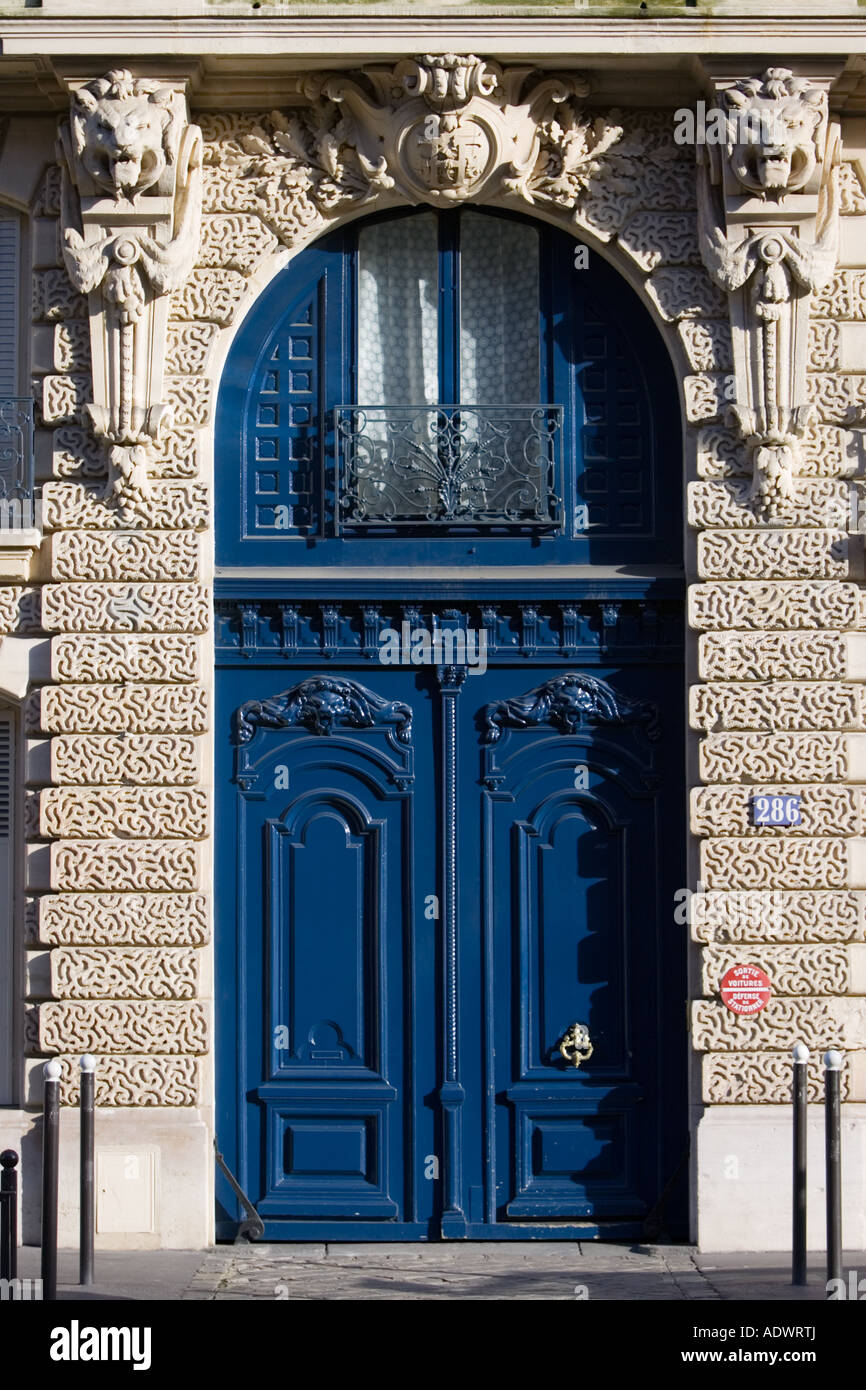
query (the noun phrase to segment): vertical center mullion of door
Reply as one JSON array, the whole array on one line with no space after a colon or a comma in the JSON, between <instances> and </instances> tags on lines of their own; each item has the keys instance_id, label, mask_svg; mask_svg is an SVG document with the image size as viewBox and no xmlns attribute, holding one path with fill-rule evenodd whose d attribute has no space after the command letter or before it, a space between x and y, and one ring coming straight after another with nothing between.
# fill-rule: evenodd
<instances>
[{"instance_id":1,"label":"vertical center mullion of door","mask_svg":"<svg viewBox=\"0 0 866 1390\"><path fill-rule=\"evenodd\" d=\"M438 294L439 402L457 404L460 400L459 359L459 321L460 303L459 248L459 213L455 211L441 214L439 220L439 253L438 258L439 280Z\"/></svg>"}]
</instances>

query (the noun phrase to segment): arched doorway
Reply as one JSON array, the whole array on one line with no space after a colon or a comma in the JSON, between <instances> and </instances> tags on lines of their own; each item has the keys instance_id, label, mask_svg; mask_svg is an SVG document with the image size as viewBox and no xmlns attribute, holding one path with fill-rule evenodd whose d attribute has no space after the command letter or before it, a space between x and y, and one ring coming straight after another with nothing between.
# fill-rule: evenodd
<instances>
[{"instance_id":1,"label":"arched doorway","mask_svg":"<svg viewBox=\"0 0 866 1390\"><path fill-rule=\"evenodd\" d=\"M636 1236L657 1219L685 1150L684 947L672 924L673 894L684 880L680 450L675 388L664 348L645 310L612 268L559 230L508 214L469 209L376 216L335 231L295 257L245 318L226 363L217 413L218 1140L274 1240ZM230 1207L217 1228L230 1234Z\"/></svg>"}]
</instances>

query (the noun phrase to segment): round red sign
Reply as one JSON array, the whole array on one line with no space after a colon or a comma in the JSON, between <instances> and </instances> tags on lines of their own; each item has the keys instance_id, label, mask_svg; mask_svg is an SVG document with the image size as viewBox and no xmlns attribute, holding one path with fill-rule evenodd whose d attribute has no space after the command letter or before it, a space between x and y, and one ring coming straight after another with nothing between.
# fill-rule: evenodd
<instances>
[{"instance_id":1,"label":"round red sign","mask_svg":"<svg viewBox=\"0 0 866 1390\"><path fill-rule=\"evenodd\" d=\"M753 965L737 965L730 968L721 979L720 990L722 1000L728 1009L739 1015L750 1015L761 1011L767 1004L771 996L772 990L769 978L763 970Z\"/></svg>"}]
</instances>

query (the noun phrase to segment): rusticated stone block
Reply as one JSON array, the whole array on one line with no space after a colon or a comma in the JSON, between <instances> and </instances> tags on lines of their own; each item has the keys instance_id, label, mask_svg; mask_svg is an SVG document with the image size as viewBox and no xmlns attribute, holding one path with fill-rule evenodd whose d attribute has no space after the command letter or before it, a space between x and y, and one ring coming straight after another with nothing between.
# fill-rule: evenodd
<instances>
[{"instance_id":1,"label":"rusticated stone block","mask_svg":"<svg viewBox=\"0 0 866 1390\"><path fill-rule=\"evenodd\" d=\"M203 1004L192 1002L166 1002L149 1000L124 1002L50 1002L39 1005L39 1049L46 1053L110 1053L201 1054L207 1050L208 1040L207 1012Z\"/></svg>"},{"instance_id":2,"label":"rusticated stone block","mask_svg":"<svg viewBox=\"0 0 866 1390\"><path fill-rule=\"evenodd\" d=\"M108 787L97 790L76 787L48 788L41 792L40 833L46 837L91 839L114 838L157 839L199 839L207 834L207 794L201 790L171 787Z\"/></svg>"},{"instance_id":3,"label":"rusticated stone block","mask_svg":"<svg viewBox=\"0 0 866 1390\"><path fill-rule=\"evenodd\" d=\"M199 678L200 670L198 642L194 635L166 634L158 636L106 635L81 635L65 634L51 638L51 679L60 682L114 682L120 680L143 682L190 682ZM98 698L92 691L91 699Z\"/></svg>"},{"instance_id":4,"label":"rusticated stone block","mask_svg":"<svg viewBox=\"0 0 866 1390\"><path fill-rule=\"evenodd\" d=\"M194 580L198 577L199 541L196 533L187 531L105 533L85 531L81 532L57 532L52 537L52 577L56 580L78 581L87 580L125 581Z\"/></svg>"},{"instance_id":5,"label":"rusticated stone block","mask_svg":"<svg viewBox=\"0 0 866 1390\"><path fill-rule=\"evenodd\" d=\"M703 836L724 835L766 837L782 834L785 838L803 835L859 835L863 833L864 791L858 787L839 785L720 785L693 789L691 796L691 829L694 834ZM752 825L749 800L756 796L786 796L799 795L801 824L782 827Z\"/></svg>"},{"instance_id":6,"label":"rusticated stone block","mask_svg":"<svg viewBox=\"0 0 866 1390\"><path fill-rule=\"evenodd\" d=\"M63 735L51 739L51 780L58 784L109 784L116 783L181 785L196 783L199 773L198 755L199 741L192 736L154 735Z\"/></svg>"},{"instance_id":7,"label":"rusticated stone block","mask_svg":"<svg viewBox=\"0 0 866 1390\"><path fill-rule=\"evenodd\" d=\"M44 732L165 733L181 732L202 733L207 729L207 692L202 688L178 685L106 685L100 686L70 685L44 687L40 693L41 706L40 727Z\"/></svg>"},{"instance_id":8,"label":"rusticated stone block","mask_svg":"<svg viewBox=\"0 0 866 1390\"><path fill-rule=\"evenodd\" d=\"M690 694L690 721L693 728L707 730L766 731L770 732L819 730L836 731L866 728L866 702L864 688L852 682L798 683L779 682L772 684L708 684L692 687Z\"/></svg>"},{"instance_id":9,"label":"rusticated stone block","mask_svg":"<svg viewBox=\"0 0 866 1390\"><path fill-rule=\"evenodd\" d=\"M198 994L198 951L184 948L112 947L105 948L56 948L50 952L51 992L55 999L193 999Z\"/></svg>"},{"instance_id":10,"label":"rusticated stone block","mask_svg":"<svg viewBox=\"0 0 866 1390\"><path fill-rule=\"evenodd\" d=\"M122 631L143 632L188 631L199 633L206 631L209 617L209 602L207 590L197 585L178 583L85 583L45 585L42 592L43 623L46 629L74 632Z\"/></svg>"},{"instance_id":11,"label":"rusticated stone block","mask_svg":"<svg viewBox=\"0 0 866 1390\"><path fill-rule=\"evenodd\" d=\"M737 578L750 579L845 578L849 572L848 537L841 532L821 529L807 530L791 529L753 532L724 530L703 532L698 538L698 570L701 577L707 579Z\"/></svg>"},{"instance_id":12,"label":"rusticated stone block","mask_svg":"<svg viewBox=\"0 0 866 1390\"><path fill-rule=\"evenodd\" d=\"M646 284L646 289L664 319L670 322L683 317L692 318L719 319L724 318L727 307L724 296L702 268L684 268L664 267L653 272Z\"/></svg>"},{"instance_id":13,"label":"rusticated stone block","mask_svg":"<svg viewBox=\"0 0 866 1390\"><path fill-rule=\"evenodd\" d=\"M701 892L693 894L690 901L692 933L695 940L719 944L729 943L794 942L849 942L866 940L866 915L864 911L864 894L854 891L809 890L796 892L773 889Z\"/></svg>"},{"instance_id":14,"label":"rusticated stone block","mask_svg":"<svg viewBox=\"0 0 866 1390\"><path fill-rule=\"evenodd\" d=\"M791 583L743 582L710 583L691 585L689 592L689 622L693 628L724 631L753 628L768 630L791 629L858 629L866 625L866 615L860 612L857 585L833 581L808 581Z\"/></svg>"},{"instance_id":15,"label":"rusticated stone block","mask_svg":"<svg viewBox=\"0 0 866 1390\"><path fill-rule=\"evenodd\" d=\"M118 509L112 507L105 501L103 488L75 482L55 481L43 485L43 525L47 531L88 529L103 530L144 530L177 529L203 530L208 522L206 490L204 484L193 482L155 482L140 517L131 520L122 518Z\"/></svg>"},{"instance_id":16,"label":"rusticated stone block","mask_svg":"<svg viewBox=\"0 0 866 1390\"><path fill-rule=\"evenodd\" d=\"M108 893L69 893L46 895L33 901L33 940L50 945L101 945L202 946L209 940L206 898L199 894L172 892L150 893Z\"/></svg>"},{"instance_id":17,"label":"rusticated stone block","mask_svg":"<svg viewBox=\"0 0 866 1390\"><path fill-rule=\"evenodd\" d=\"M803 1042L811 1050L838 1048L842 1050L860 1047L866 1034L866 998L813 996L772 998L758 1015L736 1015L718 1001L697 1000L692 1007L692 1040L695 1050L703 1052L728 1051L789 1051L797 1042Z\"/></svg>"},{"instance_id":18,"label":"rusticated stone block","mask_svg":"<svg viewBox=\"0 0 866 1390\"><path fill-rule=\"evenodd\" d=\"M786 680L845 679L849 674L847 634L836 632L793 631L768 633L734 632L703 635L699 640L699 667L701 676L708 680Z\"/></svg>"},{"instance_id":19,"label":"rusticated stone block","mask_svg":"<svg viewBox=\"0 0 866 1390\"><path fill-rule=\"evenodd\" d=\"M778 527L778 521L767 520L767 514L752 494L751 481L745 480L693 482L688 485L688 523L697 528L760 529ZM784 504L784 524L793 527L820 527L832 530L846 531L853 512L849 486L845 481L819 478L800 480L795 497Z\"/></svg>"},{"instance_id":20,"label":"rusticated stone block","mask_svg":"<svg viewBox=\"0 0 866 1390\"><path fill-rule=\"evenodd\" d=\"M97 1106L147 1107L152 1106L195 1106L199 1097L199 1062L195 1056L143 1056L125 1055L121 1057L102 1054L96 1057L95 1088L95 1102ZM80 1069L78 1056L62 1055L58 1058L63 1069L60 1088L61 1105L76 1106L80 1103Z\"/></svg>"},{"instance_id":21,"label":"rusticated stone block","mask_svg":"<svg viewBox=\"0 0 866 1390\"><path fill-rule=\"evenodd\" d=\"M702 1097L707 1104L791 1104L792 1066L788 1053L727 1052L705 1054L702 1060ZM810 1059L807 1069L807 1098L810 1103L820 1103L824 1097L823 1065L820 1057ZM864 1098L851 1092L851 1055L846 1053L840 1079L840 1092L843 1100L859 1100Z\"/></svg>"},{"instance_id":22,"label":"rusticated stone block","mask_svg":"<svg viewBox=\"0 0 866 1390\"><path fill-rule=\"evenodd\" d=\"M203 320L225 325L231 322L236 308L247 288L246 277L239 272L220 268L195 270L188 276L183 286L172 295L170 305L170 319L175 320Z\"/></svg>"},{"instance_id":23,"label":"rusticated stone block","mask_svg":"<svg viewBox=\"0 0 866 1390\"><path fill-rule=\"evenodd\" d=\"M710 888L843 888L851 886L849 879L849 840L829 837L752 837L715 837L701 842L701 882Z\"/></svg>"},{"instance_id":24,"label":"rusticated stone block","mask_svg":"<svg viewBox=\"0 0 866 1390\"><path fill-rule=\"evenodd\" d=\"M727 970L736 965L757 965L766 972L770 980L774 996L825 995L845 995L851 991L852 975L849 946L843 944L823 943L819 945L798 945L716 946L706 948L703 953L702 972L703 991L706 996L719 994L721 978Z\"/></svg>"},{"instance_id":25,"label":"rusticated stone block","mask_svg":"<svg viewBox=\"0 0 866 1390\"><path fill-rule=\"evenodd\" d=\"M746 782L750 783L792 780L814 782L850 780L851 765L848 752L848 740L858 736L825 732L800 734L709 734L701 742L699 753L701 779L706 782Z\"/></svg>"},{"instance_id":26,"label":"rusticated stone block","mask_svg":"<svg viewBox=\"0 0 866 1390\"><path fill-rule=\"evenodd\" d=\"M54 890L75 892L121 890L178 892L193 891L199 888L199 855L197 843L186 841L148 840L95 842L83 841L54 841L50 847L50 884Z\"/></svg>"}]
</instances>

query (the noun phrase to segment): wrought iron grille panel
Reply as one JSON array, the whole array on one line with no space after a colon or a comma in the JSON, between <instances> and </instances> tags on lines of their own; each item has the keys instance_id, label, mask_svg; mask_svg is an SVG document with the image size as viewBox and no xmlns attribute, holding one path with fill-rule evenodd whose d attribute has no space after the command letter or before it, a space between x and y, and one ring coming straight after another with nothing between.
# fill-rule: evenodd
<instances>
[{"instance_id":1,"label":"wrought iron grille panel","mask_svg":"<svg viewBox=\"0 0 866 1390\"><path fill-rule=\"evenodd\" d=\"M339 405L335 411L339 485L337 530L354 533L389 527L422 527L430 529L531 528L562 530L562 511L560 480L563 408L555 405L482 406L441 404L432 406Z\"/></svg>"},{"instance_id":2,"label":"wrought iron grille panel","mask_svg":"<svg viewBox=\"0 0 866 1390\"><path fill-rule=\"evenodd\" d=\"M26 397L0 397L0 523L6 527L15 526L32 527L34 490L33 439L34 417L32 398Z\"/></svg>"}]
</instances>

